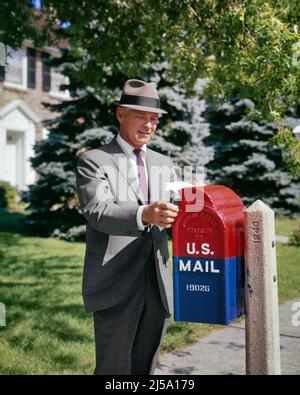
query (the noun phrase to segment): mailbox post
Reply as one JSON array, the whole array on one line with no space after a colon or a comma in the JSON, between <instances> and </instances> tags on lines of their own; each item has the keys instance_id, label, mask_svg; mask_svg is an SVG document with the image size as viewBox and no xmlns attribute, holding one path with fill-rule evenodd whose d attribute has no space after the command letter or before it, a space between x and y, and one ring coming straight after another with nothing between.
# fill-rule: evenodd
<instances>
[{"instance_id":1,"label":"mailbox post","mask_svg":"<svg viewBox=\"0 0 300 395\"><path fill-rule=\"evenodd\" d=\"M200 322L204 323L229 324L245 312L244 305L245 300L244 293L244 226L245 208L240 197L227 187L219 185L207 185L209 186L185 188L181 190L181 198L179 202L179 213L173 225L172 236L173 241L174 289L174 321ZM203 209L196 201L192 201L190 197L198 195L196 189L201 189L203 198ZM189 209L194 206L202 209L193 211Z\"/></svg>"}]
</instances>

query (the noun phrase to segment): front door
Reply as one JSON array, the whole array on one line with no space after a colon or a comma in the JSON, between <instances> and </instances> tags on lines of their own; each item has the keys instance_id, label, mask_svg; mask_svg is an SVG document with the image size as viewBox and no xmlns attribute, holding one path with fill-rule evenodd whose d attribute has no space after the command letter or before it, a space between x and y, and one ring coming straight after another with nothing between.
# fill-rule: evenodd
<instances>
[{"instance_id":1,"label":"front door","mask_svg":"<svg viewBox=\"0 0 300 395\"><path fill-rule=\"evenodd\" d=\"M12 131L7 131L7 137L5 155L5 177L6 181L10 182L14 187L19 188L23 185L24 165L23 161L24 156L23 133L16 132Z\"/></svg>"}]
</instances>

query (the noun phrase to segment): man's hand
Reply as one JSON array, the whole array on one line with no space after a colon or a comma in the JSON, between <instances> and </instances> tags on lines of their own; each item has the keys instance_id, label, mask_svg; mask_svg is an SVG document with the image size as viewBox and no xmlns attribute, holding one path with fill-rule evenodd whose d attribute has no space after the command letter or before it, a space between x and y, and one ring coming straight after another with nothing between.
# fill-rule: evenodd
<instances>
[{"instance_id":1,"label":"man's hand","mask_svg":"<svg viewBox=\"0 0 300 395\"><path fill-rule=\"evenodd\" d=\"M156 201L144 207L142 213L142 220L145 225L152 224L165 228L170 228L172 224L177 216L178 212L178 207L175 205L165 201Z\"/></svg>"}]
</instances>

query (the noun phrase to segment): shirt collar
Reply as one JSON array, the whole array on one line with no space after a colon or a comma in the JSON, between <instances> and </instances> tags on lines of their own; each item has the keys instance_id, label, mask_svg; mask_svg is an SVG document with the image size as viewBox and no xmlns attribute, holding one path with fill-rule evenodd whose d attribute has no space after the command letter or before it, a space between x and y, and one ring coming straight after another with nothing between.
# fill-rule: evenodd
<instances>
[{"instance_id":1,"label":"shirt collar","mask_svg":"<svg viewBox=\"0 0 300 395\"><path fill-rule=\"evenodd\" d=\"M118 143L123 150L125 154L130 156L135 154L133 153L134 147L132 146L126 141L121 137L121 136L119 132L116 139ZM140 149L142 150L144 155L146 154L146 150L147 148L145 143Z\"/></svg>"}]
</instances>

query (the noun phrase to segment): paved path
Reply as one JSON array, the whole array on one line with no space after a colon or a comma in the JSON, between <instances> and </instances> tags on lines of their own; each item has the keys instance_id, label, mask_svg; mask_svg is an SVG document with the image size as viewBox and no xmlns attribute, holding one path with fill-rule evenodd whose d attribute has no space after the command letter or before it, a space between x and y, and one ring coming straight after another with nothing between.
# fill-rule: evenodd
<instances>
[{"instance_id":1,"label":"paved path","mask_svg":"<svg viewBox=\"0 0 300 395\"><path fill-rule=\"evenodd\" d=\"M171 352L160 357L155 374L172 375L191 375L189 374L202 375L214 374L221 375L245 375L245 322L244 320L237 324L233 324L223 329L213 331L208 335L192 345L182 350ZM300 374L300 325L293 326L291 321L292 315L296 313L291 308L294 302L300 302L300 297L279 306L280 322L281 365L282 370L282 374ZM297 320L300 324L300 314Z\"/></svg>"},{"instance_id":2,"label":"paved path","mask_svg":"<svg viewBox=\"0 0 300 395\"><path fill-rule=\"evenodd\" d=\"M287 236L281 235L277 235L275 236L276 242L278 242L286 244L289 242L289 237Z\"/></svg>"}]
</instances>

